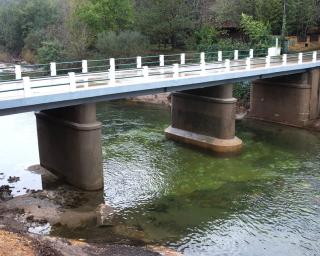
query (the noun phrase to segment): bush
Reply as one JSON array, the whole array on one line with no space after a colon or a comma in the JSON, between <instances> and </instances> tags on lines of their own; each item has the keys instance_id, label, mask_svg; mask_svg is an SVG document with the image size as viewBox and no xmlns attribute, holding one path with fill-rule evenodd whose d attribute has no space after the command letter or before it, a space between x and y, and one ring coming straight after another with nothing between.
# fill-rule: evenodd
<instances>
[{"instance_id":1,"label":"bush","mask_svg":"<svg viewBox=\"0 0 320 256\"><path fill-rule=\"evenodd\" d=\"M244 32L248 38L250 42L250 45L257 48L266 48L270 47L272 41L270 25L265 23L261 21L256 20L255 21L253 17L248 15L242 14L241 21L241 26Z\"/></svg>"},{"instance_id":2,"label":"bush","mask_svg":"<svg viewBox=\"0 0 320 256\"><path fill-rule=\"evenodd\" d=\"M96 47L101 54L108 57L130 57L144 54L150 48L150 44L147 38L140 33L135 31L124 31L119 33L111 32L103 32L99 34L97 38Z\"/></svg>"},{"instance_id":3,"label":"bush","mask_svg":"<svg viewBox=\"0 0 320 256\"><path fill-rule=\"evenodd\" d=\"M22 59L28 63L36 63L37 60L35 54L34 54L35 52L25 48L23 48L21 54Z\"/></svg>"},{"instance_id":4,"label":"bush","mask_svg":"<svg viewBox=\"0 0 320 256\"><path fill-rule=\"evenodd\" d=\"M42 47L40 47L37 51L37 59L39 63L49 63L55 61L55 62L61 60L63 55L63 47L61 43L55 40L53 41L47 41L42 43Z\"/></svg>"},{"instance_id":5,"label":"bush","mask_svg":"<svg viewBox=\"0 0 320 256\"><path fill-rule=\"evenodd\" d=\"M242 102L249 102L250 100L250 94L251 86L251 82L239 82L241 83L236 83L234 86L233 94L235 98Z\"/></svg>"},{"instance_id":6,"label":"bush","mask_svg":"<svg viewBox=\"0 0 320 256\"><path fill-rule=\"evenodd\" d=\"M0 62L10 63L9 62L11 61L11 57L9 53L5 50L5 48L0 46Z\"/></svg>"},{"instance_id":7,"label":"bush","mask_svg":"<svg viewBox=\"0 0 320 256\"><path fill-rule=\"evenodd\" d=\"M206 49L207 47L218 43L220 35L220 32L213 27L208 26L204 26L204 27L199 30L201 31L196 32L195 37L196 37L196 41L199 49Z\"/></svg>"}]
</instances>

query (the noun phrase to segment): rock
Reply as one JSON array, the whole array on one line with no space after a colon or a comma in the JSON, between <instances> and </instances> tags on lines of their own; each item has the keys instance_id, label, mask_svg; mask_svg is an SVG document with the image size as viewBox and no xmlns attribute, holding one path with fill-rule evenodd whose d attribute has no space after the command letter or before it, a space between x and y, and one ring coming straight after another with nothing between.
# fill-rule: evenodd
<instances>
[{"instance_id":1,"label":"rock","mask_svg":"<svg viewBox=\"0 0 320 256\"><path fill-rule=\"evenodd\" d=\"M97 216L97 225L100 226L112 226L113 224L114 217L116 212L115 211L111 206L104 204L100 204L102 205L99 205L96 212Z\"/></svg>"},{"instance_id":2,"label":"rock","mask_svg":"<svg viewBox=\"0 0 320 256\"><path fill-rule=\"evenodd\" d=\"M20 181L20 177L12 176L10 176L7 181L10 183L16 183L16 182Z\"/></svg>"},{"instance_id":3,"label":"rock","mask_svg":"<svg viewBox=\"0 0 320 256\"><path fill-rule=\"evenodd\" d=\"M12 194L11 196L12 191L10 186L6 185L2 186L0 188L0 200L5 201L7 201L13 198Z\"/></svg>"}]
</instances>

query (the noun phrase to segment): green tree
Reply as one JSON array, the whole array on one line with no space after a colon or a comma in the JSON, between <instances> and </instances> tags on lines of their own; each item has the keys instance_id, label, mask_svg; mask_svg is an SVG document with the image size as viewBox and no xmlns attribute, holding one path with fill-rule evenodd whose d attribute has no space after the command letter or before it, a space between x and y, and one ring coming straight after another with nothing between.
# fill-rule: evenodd
<instances>
[{"instance_id":1,"label":"green tree","mask_svg":"<svg viewBox=\"0 0 320 256\"><path fill-rule=\"evenodd\" d=\"M141 32L148 36L153 43L162 44L166 45L171 44L174 48L180 45L188 36L193 30L195 26L195 19L192 7L187 1L183 0L140 0L138 5L136 5L136 22Z\"/></svg>"},{"instance_id":2,"label":"green tree","mask_svg":"<svg viewBox=\"0 0 320 256\"><path fill-rule=\"evenodd\" d=\"M44 63L46 64L55 61L55 62L61 60L62 58L63 51L63 47L61 43L59 41L53 40L55 41L51 41L43 42L41 47L38 49L37 50L37 59L39 63Z\"/></svg>"},{"instance_id":3,"label":"green tree","mask_svg":"<svg viewBox=\"0 0 320 256\"><path fill-rule=\"evenodd\" d=\"M140 33L135 31L123 31L117 34L112 31L108 32L103 32L98 35L97 40L96 47L103 56L110 57L131 57L141 55L149 49L149 42L147 38Z\"/></svg>"},{"instance_id":4,"label":"green tree","mask_svg":"<svg viewBox=\"0 0 320 256\"><path fill-rule=\"evenodd\" d=\"M288 12L287 19L288 31L290 34L294 34L303 37L305 37L309 28L317 24L319 17L319 12L320 1L314 0L288 0Z\"/></svg>"},{"instance_id":5,"label":"green tree","mask_svg":"<svg viewBox=\"0 0 320 256\"><path fill-rule=\"evenodd\" d=\"M133 10L132 5L130 0L88 0L80 4L77 10L77 14L79 18L91 28L94 33L99 33L103 31L117 31L130 28L133 22Z\"/></svg>"},{"instance_id":6,"label":"green tree","mask_svg":"<svg viewBox=\"0 0 320 256\"><path fill-rule=\"evenodd\" d=\"M251 16L245 15L247 14L242 14L241 22L241 26L244 32L248 38L251 45L257 48L265 48L269 46L270 45L271 37L271 32L269 24L267 24L261 21L256 20Z\"/></svg>"}]
</instances>

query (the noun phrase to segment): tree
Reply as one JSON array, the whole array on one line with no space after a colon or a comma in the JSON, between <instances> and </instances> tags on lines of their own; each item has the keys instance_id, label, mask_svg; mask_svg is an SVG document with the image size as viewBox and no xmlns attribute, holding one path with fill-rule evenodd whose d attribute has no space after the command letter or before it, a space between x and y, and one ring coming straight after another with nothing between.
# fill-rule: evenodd
<instances>
[{"instance_id":1,"label":"tree","mask_svg":"<svg viewBox=\"0 0 320 256\"><path fill-rule=\"evenodd\" d=\"M88 25L91 30L96 34L105 31L114 31L118 32L124 29L128 29L132 26L133 20L133 11L132 6L130 0L88 0L80 3L76 13L81 20Z\"/></svg>"},{"instance_id":2,"label":"tree","mask_svg":"<svg viewBox=\"0 0 320 256\"><path fill-rule=\"evenodd\" d=\"M184 41L193 30L195 23L195 14L192 9L192 5L184 0L156 0L152 1L148 0L140 0L136 7L136 22L141 32L148 36L153 43L163 44L166 46L169 42L174 48L179 45L181 41Z\"/></svg>"},{"instance_id":3,"label":"tree","mask_svg":"<svg viewBox=\"0 0 320 256\"><path fill-rule=\"evenodd\" d=\"M251 45L257 48L265 48L269 46L271 37L271 32L269 24L263 23L265 22L255 20L252 16L249 16L245 14L242 14L241 22L241 26L244 32L247 36L249 40Z\"/></svg>"},{"instance_id":4,"label":"tree","mask_svg":"<svg viewBox=\"0 0 320 256\"><path fill-rule=\"evenodd\" d=\"M43 42L41 47L38 49L37 50L37 58L40 64L41 63L45 63L56 62L62 59L63 47L61 43L55 40L56 41L51 41Z\"/></svg>"},{"instance_id":5,"label":"tree","mask_svg":"<svg viewBox=\"0 0 320 256\"><path fill-rule=\"evenodd\" d=\"M149 49L149 42L147 38L140 33L135 31L123 31L118 33L118 34L112 31L107 32L103 32L99 34L98 33L96 47L103 56L110 57L131 57L143 54L147 50Z\"/></svg>"},{"instance_id":6,"label":"tree","mask_svg":"<svg viewBox=\"0 0 320 256\"><path fill-rule=\"evenodd\" d=\"M320 2L316 0L288 0L288 13L287 18L288 32L291 34L296 34L297 36L305 38L307 34L308 29L313 26L317 24L317 21L319 17L319 13L317 11L319 7Z\"/></svg>"}]
</instances>

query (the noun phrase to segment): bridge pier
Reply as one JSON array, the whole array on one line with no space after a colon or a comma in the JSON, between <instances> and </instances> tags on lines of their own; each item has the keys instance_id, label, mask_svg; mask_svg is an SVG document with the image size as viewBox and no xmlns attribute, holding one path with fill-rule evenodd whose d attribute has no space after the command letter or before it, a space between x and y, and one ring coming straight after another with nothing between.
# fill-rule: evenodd
<instances>
[{"instance_id":1,"label":"bridge pier","mask_svg":"<svg viewBox=\"0 0 320 256\"><path fill-rule=\"evenodd\" d=\"M315 120L319 118L320 109L319 98L320 74L320 69L314 69L305 73L293 75L277 77L268 79L258 80L253 83L251 94L251 107L249 115L250 118L300 127L306 127L311 125Z\"/></svg>"},{"instance_id":2,"label":"bridge pier","mask_svg":"<svg viewBox=\"0 0 320 256\"><path fill-rule=\"evenodd\" d=\"M172 94L172 125L165 130L166 137L170 139L188 144L216 152L223 153L228 153L238 151L242 148L243 143L239 138L235 137L235 115L236 99L232 96L233 89L233 85L223 85L206 88L177 92Z\"/></svg>"},{"instance_id":3,"label":"bridge pier","mask_svg":"<svg viewBox=\"0 0 320 256\"><path fill-rule=\"evenodd\" d=\"M100 190L103 186L101 134L101 123L96 120L96 108L95 104L87 104L82 105L42 111L36 114L38 138L40 162L42 166L55 174L65 179L68 183L85 190Z\"/></svg>"}]
</instances>

